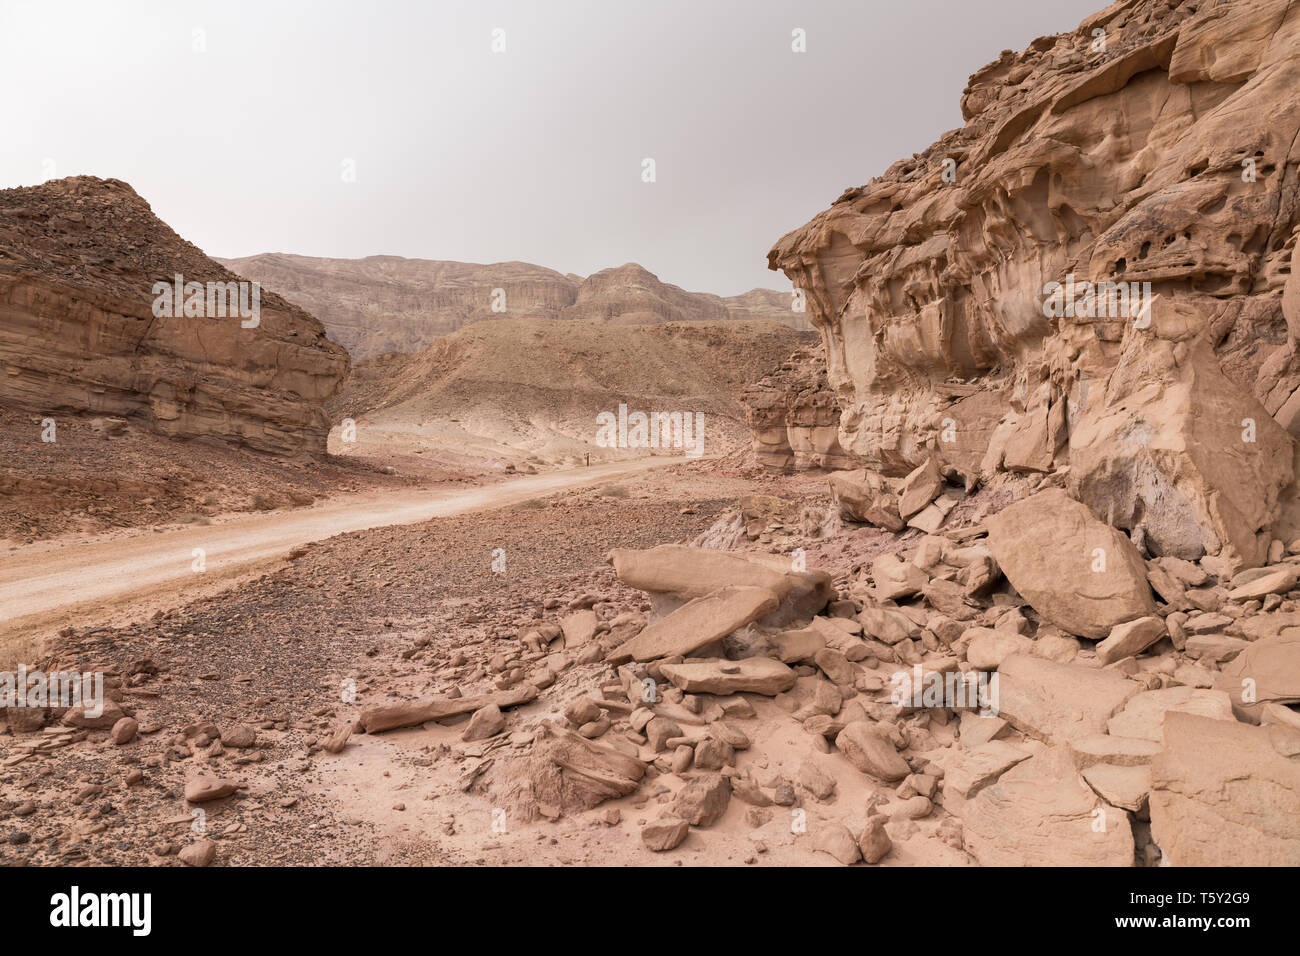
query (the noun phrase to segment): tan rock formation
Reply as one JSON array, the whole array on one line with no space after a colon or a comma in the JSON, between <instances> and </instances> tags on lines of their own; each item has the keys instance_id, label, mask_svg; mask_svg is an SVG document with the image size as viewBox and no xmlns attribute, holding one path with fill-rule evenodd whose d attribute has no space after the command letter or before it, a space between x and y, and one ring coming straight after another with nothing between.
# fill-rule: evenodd
<instances>
[{"instance_id":1,"label":"tan rock formation","mask_svg":"<svg viewBox=\"0 0 1300 956\"><path fill-rule=\"evenodd\" d=\"M830 470L853 469L856 461L839 446L839 406L827 382L824 364L813 349L801 348L795 352L772 373L748 388L742 394L756 458L760 465L772 471Z\"/></svg>"},{"instance_id":2,"label":"tan rock formation","mask_svg":"<svg viewBox=\"0 0 1300 956\"><path fill-rule=\"evenodd\" d=\"M125 182L75 177L0 193L0 400L42 413L86 412L130 419L166 436L213 438L274 453L324 452L328 425L320 403L335 393L350 369L347 352L327 338L319 321L269 290L262 289L257 326L244 328L240 317L154 317L155 282L228 283L239 279L168 228Z\"/></svg>"},{"instance_id":3,"label":"tan rock formation","mask_svg":"<svg viewBox=\"0 0 1300 956\"><path fill-rule=\"evenodd\" d=\"M961 102L967 124L863 187L848 189L830 208L779 241L768 256L807 296L810 319L823 335L829 380L841 404L840 443L870 468L899 477L933 454L964 473L1048 472L1069 462L1071 489L1101 518L1130 531L1155 555L1221 556L1231 568L1259 564L1292 474L1293 434L1300 434L1300 294L1293 268L1300 211L1300 9L1279 0L1249 0L1210 6L1131 0L1111 5L1069 33L1037 39L1021 54L1006 53L972 77Z\"/></svg>"}]
</instances>

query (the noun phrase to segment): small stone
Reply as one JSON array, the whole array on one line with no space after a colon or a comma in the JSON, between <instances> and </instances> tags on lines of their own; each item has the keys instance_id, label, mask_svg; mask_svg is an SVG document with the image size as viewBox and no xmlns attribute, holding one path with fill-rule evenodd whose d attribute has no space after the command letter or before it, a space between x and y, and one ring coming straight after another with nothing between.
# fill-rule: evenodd
<instances>
[{"instance_id":1,"label":"small stone","mask_svg":"<svg viewBox=\"0 0 1300 956\"><path fill-rule=\"evenodd\" d=\"M885 828L885 818L880 815L874 815L869 817L864 828L858 837L858 844L863 860L869 864L877 863L892 850L893 846L891 838Z\"/></svg>"},{"instance_id":2,"label":"small stone","mask_svg":"<svg viewBox=\"0 0 1300 956\"><path fill-rule=\"evenodd\" d=\"M222 798L234 793L242 786L238 782L209 775L199 775L188 780L185 785L184 792L185 799L192 803L205 802Z\"/></svg>"},{"instance_id":3,"label":"small stone","mask_svg":"<svg viewBox=\"0 0 1300 956\"><path fill-rule=\"evenodd\" d=\"M851 865L862 859L859 845L847 827L837 822L827 822L818 826L815 844L815 849L828 854L844 865Z\"/></svg>"},{"instance_id":4,"label":"small stone","mask_svg":"<svg viewBox=\"0 0 1300 956\"><path fill-rule=\"evenodd\" d=\"M257 735L254 729L242 724L237 724L223 731L220 738L224 746L236 749L245 749L255 746Z\"/></svg>"},{"instance_id":5,"label":"small stone","mask_svg":"<svg viewBox=\"0 0 1300 956\"><path fill-rule=\"evenodd\" d=\"M480 708L473 713L461 738L467 742L483 740L498 734L505 728L506 720L498 705L493 703Z\"/></svg>"},{"instance_id":6,"label":"small stone","mask_svg":"<svg viewBox=\"0 0 1300 956\"><path fill-rule=\"evenodd\" d=\"M113 744L119 746L127 744L134 740L138 732L139 726L136 720L130 717L123 717L114 724L110 733L110 738Z\"/></svg>"},{"instance_id":7,"label":"small stone","mask_svg":"<svg viewBox=\"0 0 1300 956\"><path fill-rule=\"evenodd\" d=\"M189 866L198 867L205 867L212 863L215 858L217 850L216 844L211 840L204 839L195 842L182 849L179 854L180 860Z\"/></svg>"},{"instance_id":8,"label":"small stone","mask_svg":"<svg viewBox=\"0 0 1300 956\"><path fill-rule=\"evenodd\" d=\"M685 820L669 817L663 817L644 826L641 831L641 838L646 847L654 852L664 852L674 849L683 842L689 831L689 825Z\"/></svg>"}]
</instances>

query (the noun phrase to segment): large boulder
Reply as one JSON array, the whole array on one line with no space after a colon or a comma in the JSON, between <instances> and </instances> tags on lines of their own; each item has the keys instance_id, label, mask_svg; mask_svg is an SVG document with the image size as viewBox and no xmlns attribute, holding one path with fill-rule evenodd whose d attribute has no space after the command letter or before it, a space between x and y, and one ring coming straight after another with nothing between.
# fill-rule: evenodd
<instances>
[{"instance_id":1,"label":"large boulder","mask_svg":"<svg viewBox=\"0 0 1300 956\"><path fill-rule=\"evenodd\" d=\"M988 520L990 550L1007 579L1041 616L1069 633L1097 639L1106 638L1115 625L1152 614L1156 607L1147 579L1145 561L1125 534L1096 519L1088 508L1059 489L1049 489L1016 502Z\"/></svg>"},{"instance_id":2,"label":"large boulder","mask_svg":"<svg viewBox=\"0 0 1300 956\"><path fill-rule=\"evenodd\" d=\"M650 593L656 613L665 614L687 602L726 587L763 587L776 596L779 606L768 613L767 623L776 625L811 616L822 610L833 596L831 577L825 571L800 569L794 559L776 555L732 552L682 545L662 545L647 550L615 549L607 557L622 583Z\"/></svg>"},{"instance_id":3,"label":"large boulder","mask_svg":"<svg viewBox=\"0 0 1300 956\"><path fill-rule=\"evenodd\" d=\"M1196 316L1179 316L1179 302L1159 300L1152 307L1153 319L1151 331L1129 330L1124 352L1105 389L1079 417L1070 439L1070 482L1072 490L1098 516L1141 537L1152 554L1195 560L1206 554L1219 555L1231 569L1260 564L1265 559L1281 494L1293 481L1294 440L1252 394L1226 378L1208 341L1203 336L1175 342L1161 336L1189 336L1198 324Z\"/></svg>"},{"instance_id":4,"label":"large boulder","mask_svg":"<svg viewBox=\"0 0 1300 956\"><path fill-rule=\"evenodd\" d=\"M1287 732L1281 727L1259 727L1174 711L1164 721L1164 751L1152 760L1149 804L1152 836L1168 863L1177 866L1300 866L1300 761L1283 755L1275 745L1275 734Z\"/></svg>"},{"instance_id":5,"label":"large boulder","mask_svg":"<svg viewBox=\"0 0 1300 956\"><path fill-rule=\"evenodd\" d=\"M882 475L867 469L835 472L829 476L828 481L833 501L843 519L851 521L869 523L893 532L902 531L905 526L900 510L900 499L894 484Z\"/></svg>"}]
</instances>

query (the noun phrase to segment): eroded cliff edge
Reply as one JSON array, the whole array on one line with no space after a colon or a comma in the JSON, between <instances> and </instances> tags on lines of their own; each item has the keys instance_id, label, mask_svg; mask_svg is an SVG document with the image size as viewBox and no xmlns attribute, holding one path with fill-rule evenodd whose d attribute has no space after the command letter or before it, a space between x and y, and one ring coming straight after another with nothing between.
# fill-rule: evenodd
<instances>
[{"instance_id":1,"label":"eroded cliff edge","mask_svg":"<svg viewBox=\"0 0 1300 956\"><path fill-rule=\"evenodd\" d=\"M822 335L829 379L841 405L840 444L868 468L890 479L935 460L949 473L987 482L1006 472L1055 474L1100 517L1132 533L1154 556L1219 557L1232 567L1261 563L1293 500L1295 435L1300 434L1300 280L1295 274L1300 203L1300 4L1281 0L1181 3L1170 0L1124 0L1085 20L1074 32L1037 39L1021 54L1006 52L972 77L961 101L966 125L862 187L849 189L828 209L775 244L768 261L806 292L809 316ZM1062 310L1060 297L1075 282L1124 284L1150 307L1130 310L1109 299Z\"/></svg>"},{"instance_id":2,"label":"eroded cliff edge","mask_svg":"<svg viewBox=\"0 0 1300 956\"><path fill-rule=\"evenodd\" d=\"M173 232L129 185L118 180L75 177L34 186L0 191L0 401L54 417L67 412L123 416L166 436L215 439L275 454L324 453L329 424L320 404L336 392L350 370L347 351L328 339L316 318L262 288L257 326L245 328L239 317L154 316L156 282L236 283L241 279Z\"/></svg>"}]
</instances>

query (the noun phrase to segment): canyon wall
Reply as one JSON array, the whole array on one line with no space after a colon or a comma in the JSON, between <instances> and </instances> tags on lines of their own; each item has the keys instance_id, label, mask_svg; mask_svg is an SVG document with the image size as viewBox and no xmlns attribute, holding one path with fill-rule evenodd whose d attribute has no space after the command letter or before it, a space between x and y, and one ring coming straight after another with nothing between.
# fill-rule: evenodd
<instances>
[{"instance_id":1,"label":"canyon wall","mask_svg":"<svg viewBox=\"0 0 1300 956\"><path fill-rule=\"evenodd\" d=\"M56 418L66 412L128 417L163 435L214 439L276 454L323 453L329 426L321 403L336 392L349 370L349 355L327 337L314 317L263 288L257 326L245 328L240 317L154 316L154 284L182 275L186 282L238 282L238 278L166 227L130 186L118 180L76 177L0 192L0 402Z\"/></svg>"},{"instance_id":2,"label":"canyon wall","mask_svg":"<svg viewBox=\"0 0 1300 956\"><path fill-rule=\"evenodd\" d=\"M828 378L842 408L839 443L862 463L886 477L901 476L934 458L950 473L985 482L1002 472L1067 474L1071 493L1156 553L1187 558L1218 554L1232 566L1258 564L1293 495L1294 435L1300 434L1300 279L1295 271L1300 202L1300 5L1283 0L1182 3L1171 0L1124 0L1087 19L1073 32L1036 39L1019 55L1008 51L972 76L962 98L964 125L866 185L846 190L831 207L775 244L768 261L806 292L810 319L822 335ZM1084 283L1112 283L1108 295L1088 297Z\"/></svg>"}]
</instances>

